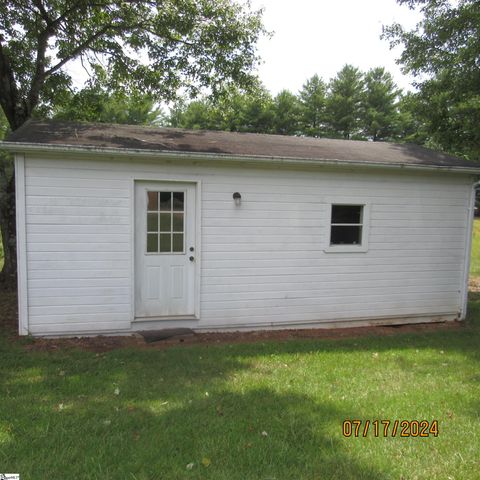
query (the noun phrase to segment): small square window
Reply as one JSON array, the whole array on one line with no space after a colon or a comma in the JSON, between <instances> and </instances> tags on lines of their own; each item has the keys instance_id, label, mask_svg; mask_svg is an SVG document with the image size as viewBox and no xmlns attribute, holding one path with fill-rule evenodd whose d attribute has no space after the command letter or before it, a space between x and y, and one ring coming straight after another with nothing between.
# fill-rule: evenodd
<instances>
[{"instance_id":1,"label":"small square window","mask_svg":"<svg viewBox=\"0 0 480 480\"><path fill-rule=\"evenodd\" d=\"M364 205L354 205L332 204L331 217L330 244L331 246L340 245L362 245L363 216Z\"/></svg>"}]
</instances>

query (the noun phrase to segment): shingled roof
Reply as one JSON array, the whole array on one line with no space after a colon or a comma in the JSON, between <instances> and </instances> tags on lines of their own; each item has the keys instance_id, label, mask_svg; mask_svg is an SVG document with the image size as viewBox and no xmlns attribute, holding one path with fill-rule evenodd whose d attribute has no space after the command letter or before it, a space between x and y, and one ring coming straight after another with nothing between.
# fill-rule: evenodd
<instances>
[{"instance_id":1,"label":"shingled roof","mask_svg":"<svg viewBox=\"0 0 480 480\"><path fill-rule=\"evenodd\" d=\"M125 152L154 153L184 153L205 156L222 156L255 159L284 159L307 160L317 163L375 164L397 166L408 166L457 169L480 169L480 164L437 152L411 144L397 144L385 142L374 142L258 134L164 128L141 126L68 122L48 120L46 121L29 121L19 129L9 135L4 144L9 150L18 151L35 148L55 147L60 150L68 148Z\"/></svg>"}]
</instances>

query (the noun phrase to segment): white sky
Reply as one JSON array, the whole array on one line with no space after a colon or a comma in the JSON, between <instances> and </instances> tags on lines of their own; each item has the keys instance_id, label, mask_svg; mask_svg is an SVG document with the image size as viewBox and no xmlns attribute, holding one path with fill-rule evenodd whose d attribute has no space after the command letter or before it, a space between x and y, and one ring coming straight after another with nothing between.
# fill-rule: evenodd
<instances>
[{"instance_id":1,"label":"white sky","mask_svg":"<svg viewBox=\"0 0 480 480\"><path fill-rule=\"evenodd\" d=\"M364 70L377 66L384 66L393 76L398 86L404 89L409 89L410 79L403 75L395 61L401 51L400 49L390 50L388 41L380 39L382 26L397 22L408 28L412 28L420 19L419 14L397 4L395 0L250 0L254 9L264 7L263 19L267 30L275 32L271 39L262 39L257 47L264 63L258 70L259 76L267 88L274 94L285 88L296 93L307 79L316 73L326 81L333 77L341 69L344 64L349 63Z\"/></svg>"}]
</instances>

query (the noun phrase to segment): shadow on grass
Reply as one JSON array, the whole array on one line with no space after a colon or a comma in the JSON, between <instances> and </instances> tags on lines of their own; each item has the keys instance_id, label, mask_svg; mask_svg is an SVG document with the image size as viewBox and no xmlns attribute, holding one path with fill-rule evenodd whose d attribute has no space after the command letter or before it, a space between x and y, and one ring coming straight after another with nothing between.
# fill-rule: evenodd
<instances>
[{"instance_id":1,"label":"shadow on grass","mask_svg":"<svg viewBox=\"0 0 480 480\"><path fill-rule=\"evenodd\" d=\"M354 363L360 359L372 360L373 353L398 352L391 374L413 370L413 360L407 354L412 351L435 352L424 357L415 378L423 378L438 365L439 352L459 354L468 357L468 363L480 361L478 321L480 296L473 295L467 327L457 330L410 334L388 337L367 337L337 340L311 340L173 348L166 350L144 349L124 349L101 354L80 351L26 352L18 345L0 341L0 467L22 474L22 479L36 478L169 479L183 478L244 479L289 479L294 478L351 479L379 479L396 478L387 464L349 448L349 442L342 441L341 424L346 418L372 418L371 412L355 410L356 401L346 405L336 397L331 400L317 393L336 381L332 363L346 359L344 369L351 369L353 378L362 365ZM473 369L465 374L476 384L480 379ZM315 372L332 369L328 376L316 380ZM296 366L290 372L283 363L286 357ZM314 367L310 365L309 354L315 357ZM193 462L192 470L185 468Z\"/></svg>"},{"instance_id":2,"label":"shadow on grass","mask_svg":"<svg viewBox=\"0 0 480 480\"><path fill-rule=\"evenodd\" d=\"M339 409L333 402L316 402L306 395L278 391L275 387L266 388L243 382L239 377L248 370L255 368L255 362L246 362L234 352L213 348L210 356L203 348L174 351L120 351L98 356L81 352L66 354L32 354L20 361L11 357L1 369L3 376L0 430L0 465L9 471L22 472L22 479L37 478L167 479L186 478L251 479L331 478L346 479L385 479L383 472L353 456L341 443L341 422L352 413ZM193 462L193 469L186 469Z\"/></svg>"}]
</instances>

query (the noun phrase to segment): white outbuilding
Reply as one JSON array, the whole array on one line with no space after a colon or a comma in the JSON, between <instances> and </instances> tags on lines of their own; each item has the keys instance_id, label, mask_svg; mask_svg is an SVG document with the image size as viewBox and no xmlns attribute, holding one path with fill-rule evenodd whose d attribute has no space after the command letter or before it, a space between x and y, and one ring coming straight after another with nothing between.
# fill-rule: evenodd
<instances>
[{"instance_id":1,"label":"white outbuilding","mask_svg":"<svg viewBox=\"0 0 480 480\"><path fill-rule=\"evenodd\" d=\"M122 333L184 326L198 331L351 326L461 320L465 318L475 183L480 173L479 165L412 145L129 126L41 121L31 121L9 136L2 146L15 154L18 264L19 330L22 335L80 335Z\"/></svg>"}]
</instances>

